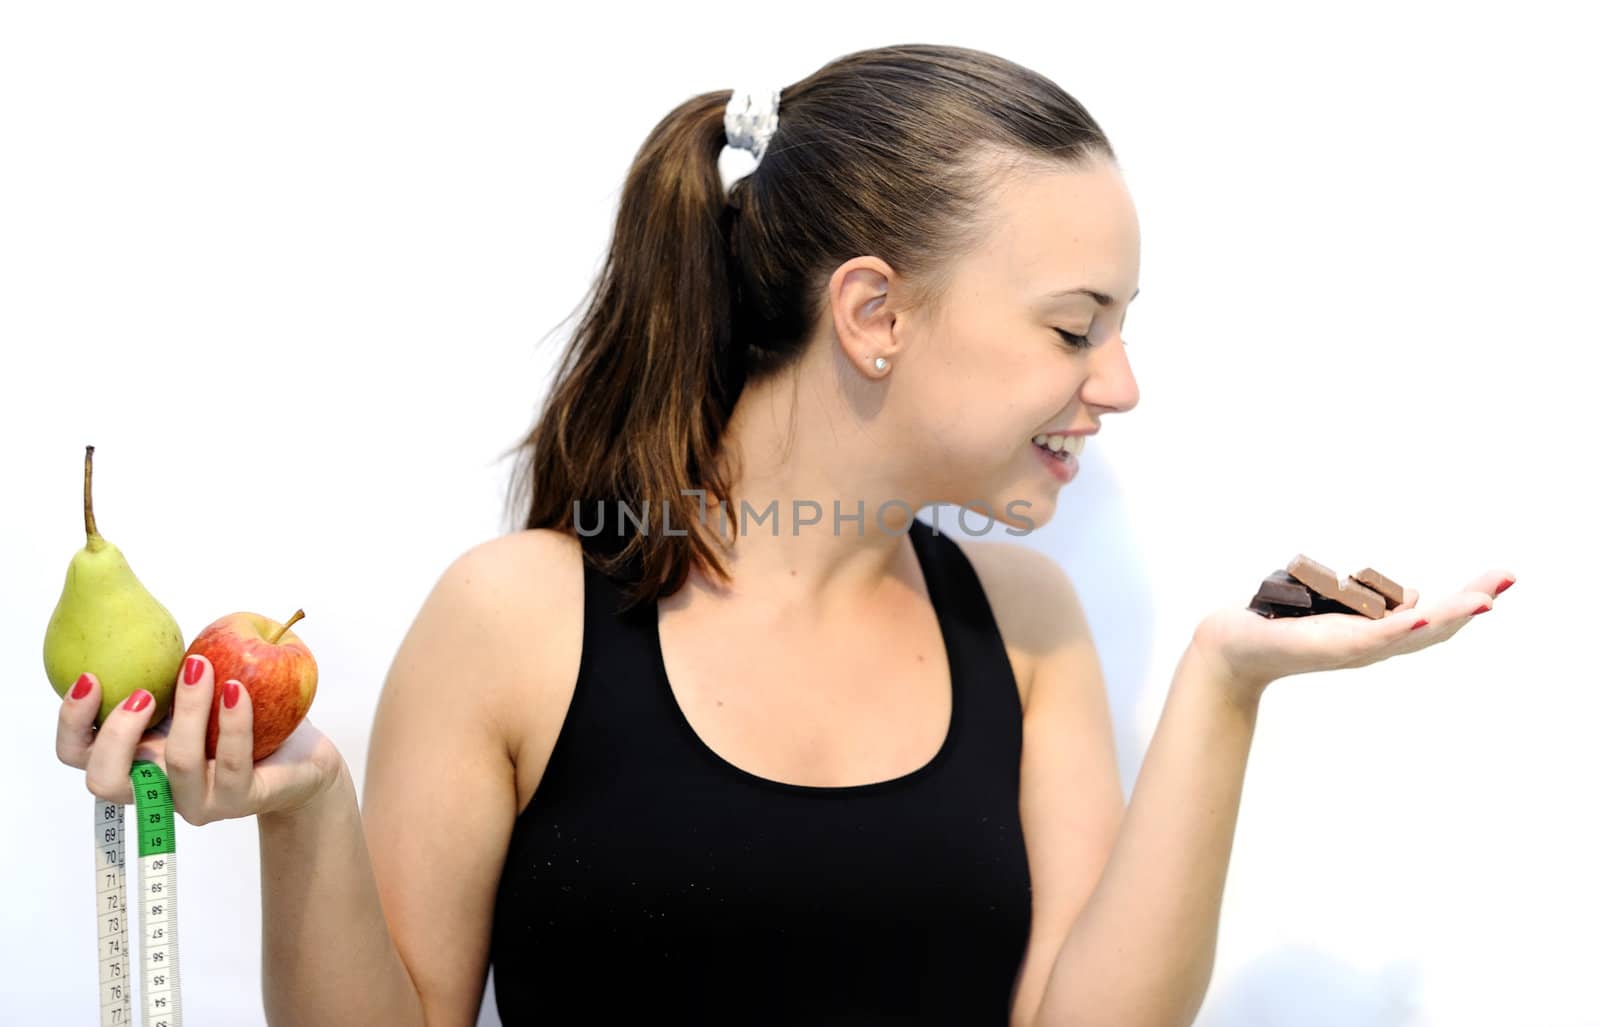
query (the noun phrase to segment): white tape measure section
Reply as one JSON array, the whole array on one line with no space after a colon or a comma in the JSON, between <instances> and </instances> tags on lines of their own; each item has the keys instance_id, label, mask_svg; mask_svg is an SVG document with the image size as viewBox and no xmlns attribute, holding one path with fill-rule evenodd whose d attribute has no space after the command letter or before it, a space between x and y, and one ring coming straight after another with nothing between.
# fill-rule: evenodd
<instances>
[{"instance_id":1,"label":"white tape measure section","mask_svg":"<svg viewBox=\"0 0 1600 1027\"><path fill-rule=\"evenodd\" d=\"M129 959L123 843L124 818L121 805L97 798L95 802L95 855L97 942L99 951L99 1003L101 1027L131 1027L131 973L129 969Z\"/></svg>"},{"instance_id":2,"label":"white tape measure section","mask_svg":"<svg viewBox=\"0 0 1600 1027\"><path fill-rule=\"evenodd\" d=\"M169 785L160 767L149 761L138 760L130 770L137 827L134 840L139 854L139 885L136 905L140 926L140 993L144 1027L182 1027L178 949L177 880L174 830L176 826ZM95 805L96 905L99 954L99 1002L102 1027L131 1027L131 956L128 943L129 904L127 900L125 861L128 844L122 805L97 799Z\"/></svg>"}]
</instances>

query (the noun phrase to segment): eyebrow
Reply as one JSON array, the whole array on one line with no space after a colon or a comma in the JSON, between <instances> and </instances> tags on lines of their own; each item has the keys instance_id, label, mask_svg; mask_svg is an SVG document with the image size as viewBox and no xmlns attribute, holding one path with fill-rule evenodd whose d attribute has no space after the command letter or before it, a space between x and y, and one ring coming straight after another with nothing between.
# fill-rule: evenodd
<instances>
[{"instance_id":1,"label":"eyebrow","mask_svg":"<svg viewBox=\"0 0 1600 1027\"><path fill-rule=\"evenodd\" d=\"M1091 297L1102 307L1113 305L1113 299L1108 295L1084 288L1077 289L1067 289L1059 290L1046 294L1045 299L1054 299L1072 295L1086 295ZM1136 289L1127 302L1131 303L1139 294L1140 290Z\"/></svg>"}]
</instances>

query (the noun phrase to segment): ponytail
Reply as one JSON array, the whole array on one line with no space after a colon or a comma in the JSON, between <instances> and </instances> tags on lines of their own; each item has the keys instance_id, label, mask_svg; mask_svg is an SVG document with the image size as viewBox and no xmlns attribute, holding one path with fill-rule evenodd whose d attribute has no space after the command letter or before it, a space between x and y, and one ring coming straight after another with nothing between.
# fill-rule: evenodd
<instances>
[{"instance_id":1,"label":"ponytail","mask_svg":"<svg viewBox=\"0 0 1600 1027\"><path fill-rule=\"evenodd\" d=\"M715 462L718 446L744 382L743 362L733 354L734 308L726 232L737 213L727 202L718 163L725 141L723 118L729 90L698 96L673 110L643 143L622 189L612 242L585 313L563 355L543 414L522 445L524 470L513 480L532 493L525 525L595 535L586 547L604 573L636 581L629 606L678 590L696 558L727 580L718 552L723 540L707 533L701 506L713 495L726 505L728 486ZM636 532L618 507L625 504L645 528Z\"/></svg>"}]
</instances>

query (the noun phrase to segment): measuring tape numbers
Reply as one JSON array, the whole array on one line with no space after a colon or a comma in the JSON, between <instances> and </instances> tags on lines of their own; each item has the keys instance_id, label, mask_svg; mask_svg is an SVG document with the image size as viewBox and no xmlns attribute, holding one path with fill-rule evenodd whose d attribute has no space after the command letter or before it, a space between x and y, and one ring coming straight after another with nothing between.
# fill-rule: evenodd
<instances>
[{"instance_id":1,"label":"measuring tape numbers","mask_svg":"<svg viewBox=\"0 0 1600 1027\"><path fill-rule=\"evenodd\" d=\"M139 851L140 986L144 1027L182 1027L179 981L174 808L167 776L156 763L136 759L130 769ZM95 802L95 862L100 1024L104 1027L131 1027L131 975L124 853L124 806L97 798Z\"/></svg>"}]
</instances>

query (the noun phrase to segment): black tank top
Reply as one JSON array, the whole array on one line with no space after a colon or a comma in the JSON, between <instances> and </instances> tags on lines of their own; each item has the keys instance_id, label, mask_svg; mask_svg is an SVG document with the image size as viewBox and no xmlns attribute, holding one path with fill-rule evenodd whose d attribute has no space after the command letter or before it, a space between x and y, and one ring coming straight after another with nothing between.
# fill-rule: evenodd
<instances>
[{"instance_id":1,"label":"black tank top","mask_svg":"<svg viewBox=\"0 0 1600 1027\"><path fill-rule=\"evenodd\" d=\"M622 590L585 559L584 637L575 691L540 784L515 823L495 902L490 954L497 1011L506 1026L671 1023L833 1027L899 1024L1004 1027L1031 924L1031 885L1018 809L1023 714L1007 654L979 579L955 541L915 519L909 532L947 650L953 711L944 744L928 764L896 779L847 787L800 786L757 777L722 759L696 735L671 692L661 653L655 602L621 615Z\"/></svg>"}]
</instances>

